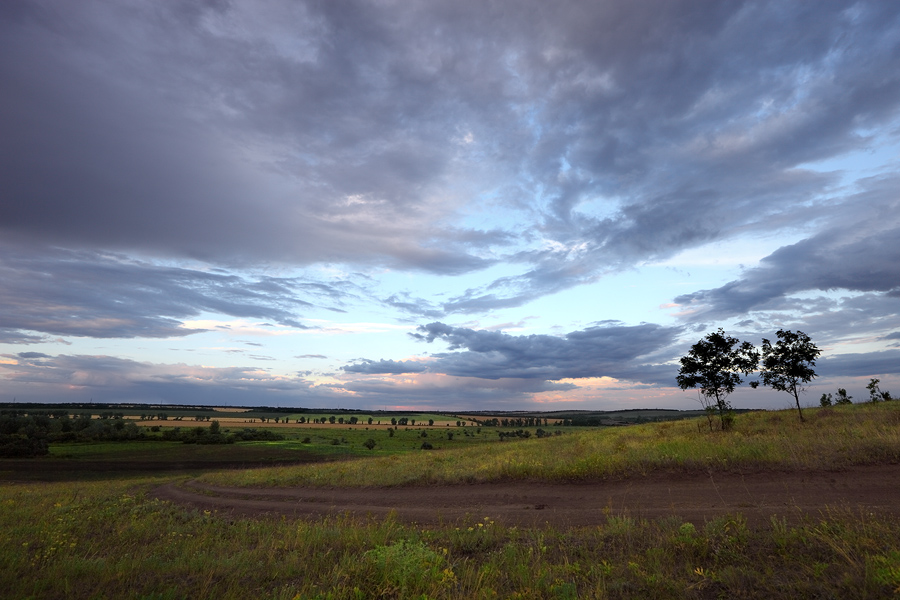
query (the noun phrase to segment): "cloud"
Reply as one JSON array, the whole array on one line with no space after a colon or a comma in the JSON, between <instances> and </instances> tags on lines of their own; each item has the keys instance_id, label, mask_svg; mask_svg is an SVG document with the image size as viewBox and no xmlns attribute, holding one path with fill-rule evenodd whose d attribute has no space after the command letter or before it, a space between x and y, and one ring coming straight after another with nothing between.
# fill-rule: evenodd
<instances>
[{"instance_id":1,"label":"cloud","mask_svg":"<svg viewBox=\"0 0 900 600\"><path fill-rule=\"evenodd\" d=\"M636 326L609 325L571 332L562 337L543 335L514 336L497 331L468 329L435 322L420 327L410 336L429 343L439 340L446 342L451 350L465 349L459 352L433 354L428 362L381 360L365 360L343 367L347 373L441 373L449 376L488 379L558 380L568 378L592 378L606 376L656 383L660 369L651 365L637 364L636 359L652 357L672 344L680 329L648 324ZM671 368L661 367L666 373Z\"/></svg>"},{"instance_id":2,"label":"cloud","mask_svg":"<svg viewBox=\"0 0 900 600\"><path fill-rule=\"evenodd\" d=\"M39 0L0 2L0 112L5 118L0 144L0 344L39 344L70 338L180 338L208 328L233 335L274 329L317 327L316 335L376 333L429 321L416 339L450 345L427 361L366 358L345 365L333 389L267 380L278 393L323 399L382 393L396 377L424 382L409 397L449 394L446 378L459 378L476 398L508 399L556 381L603 376L653 385L671 381L673 343L685 332L700 334L726 319L761 332L794 323L828 343L878 339L900 328L896 150L900 128L900 74L896 67L900 5L888 2L666 2L498 1L324 2L273 0L190 3L152 1L55 3ZM453 315L486 315L680 255L682 251L757 237L787 236L791 241L726 284L702 284L679 296L682 326L607 324L553 337L444 325ZM198 383L166 378L179 369L129 362L122 370L161 373L160 378L122 383L129 394L163 384L184 394ZM35 358L43 377L76 359ZM344 323L309 318L314 309L351 314ZM522 313L510 311L490 320L516 324ZM854 164L858 171L838 171L833 164Z\"/></svg>"},{"instance_id":3,"label":"cloud","mask_svg":"<svg viewBox=\"0 0 900 600\"><path fill-rule=\"evenodd\" d=\"M0 227L8 235L62 244L191 257L225 264L342 262L457 275L499 264L521 265L520 272L457 295L442 307L444 314L477 312L511 306L741 231L794 226L808 217L837 176L799 167L866 146L897 114L900 85L893 52L897 6L881 2L819 4L737 2L712 5L687 2L563 4L551 10L536 0L505 10L478 2L395 4L236 1L187 9L150 2L54 6L8 3L3 8L0 69L7 88L2 107L10 122L1 142L0 185L17 200L0 207ZM485 213L504 226L466 226L463 216Z\"/></svg>"},{"instance_id":4,"label":"cloud","mask_svg":"<svg viewBox=\"0 0 900 600\"><path fill-rule=\"evenodd\" d=\"M0 367L5 393L27 401L74 401L125 402L222 405L292 405L302 402L323 406L332 405L344 396L327 388L317 388L302 377L286 377L273 375L262 369L250 367L228 367L220 368L181 364L160 364L100 355L59 355L36 361L23 359L10 363L0 361Z\"/></svg>"},{"instance_id":5,"label":"cloud","mask_svg":"<svg viewBox=\"0 0 900 600\"><path fill-rule=\"evenodd\" d=\"M302 298L305 282L294 278L259 277L160 265L119 256L92 252L30 248L29 254L21 253L7 245L0 248L0 275L5 283L0 290L0 332L7 332L3 338L21 343L34 343L43 339L25 331L51 335L84 336L99 338L150 338L181 337L203 330L184 327L185 321L206 311L235 317L272 320L283 326L299 329L309 328L298 319L298 312L316 306Z\"/></svg>"},{"instance_id":6,"label":"cloud","mask_svg":"<svg viewBox=\"0 0 900 600\"><path fill-rule=\"evenodd\" d=\"M900 296L900 245L896 242L900 234L900 204L894 191L900 182L895 178L870 183L880 194L865 194L850 206L841 207L828 217L832 225L797 243L783 247L761 260L759 266L745 271L741 277L718 288L690 293L675 298L675 302L683 307L688 317L695 320L715 318L725 318L758 310L777 310L790 308L790 295L810 291L829 292L835 290L884 294L892 298Z\"/></svg>"},{"instance_id":7,"label":"cloud","mask_svg":"<svg viewBox=\"0 0 900 600\"><path fill-rule=\"evenodd\" d=\"M886 350L876 352L843 354L827 357L820 360L817 365L817 369L822 377L872 377L900 373L900 350Z\"/></svg>"},{"instance_id":8,"label":"cloud","mask_svg":"<svg viewBox=\"0 0 900 600\"><path fill-rule=\"evenodd\" d=\"M41 336L32 335L12 328L0 327L0 343L9 344L32 344L40 342L45 339Z\"/></svg>"},{"instance_id":9,"label":"cloud","mask_svg":"<svg viewBox=\"0 0 900 600\"><path fill-rule=\"evenodd\" d=\"M412 406L429 407L440 409L452 405L462 409L480 410L487 406L500 410L521 410L524 403L532 402L531 397L536 394L571 390L575 388L574 384L527 379L490 379L450 376L439 373L418 373L414 375L372 375L328 385L352 394L354 398L371 406L407 407Z\"/></svg>"},{"instance_id":10,"label":"cloud","mask_svg":"<svg viewBox=\"0 0 900 600\"><path fill-rule=\"evenodd\" d=\"M342 367L342 370L348 373L371 374L390 374L421 373L428 370L427 364L413 361L404 361L386 360L382 359L377 361L367 359L363 359L358 362Z\"/></svg>"}]
</instances>

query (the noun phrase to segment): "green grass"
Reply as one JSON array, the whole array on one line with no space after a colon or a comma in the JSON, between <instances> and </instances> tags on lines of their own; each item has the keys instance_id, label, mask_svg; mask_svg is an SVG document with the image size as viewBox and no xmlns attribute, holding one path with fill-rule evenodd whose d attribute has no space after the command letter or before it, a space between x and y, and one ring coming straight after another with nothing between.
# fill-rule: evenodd
<instances>
[{"instance_id":1,"label":"green grass","mask_svg":"<svg viewBox=\"0 0 900 600\"><path fill-rule=\"evenodd\" d=\"M436 449L450 449L499 441L498 430L493 428L476 428L401 426L393 428L393 436L387 429L363 426L336 425L325 427L305 427L301 425L295 425L289 428L283 428L276 430L288 439L284 442L274 442L293 447L308 437L309 442L301 446L307 450L324 454L358 455L365 456L381 456L418 451L426 440ZM373 439L377 444L371 451L363 445L367 439Z\"/></svg>"},{"instance_id":2,"label":"green grass","mask_svg":"<svg viewBox=\"0 0 900 600\"><path fill-rule=\"evenodd\" d=\"M149 491L182 475L136 475L99 481L0 483L0 598L246 599L462 598L900 598L900 519L846 510L811 514L796 522L774 518L764 526L750 527L738 513L697 525L675 517L653 520L608 516L598 526L568 529L507 527L474 514L465 522L425 527L402 524L393 519L369 519L346 516L315 519L251 518L195 510L156 500ZM414 482L510 478L562 480L609 476L660 469L828 469L854 464L899 460L900 402L808 411L809 422L801 425L791 412L741 414L731 434L698 432L696 421L588 431L540 440L470 444L459 450L400 452L394 455L300 467L206 474L207 481L252 483L306 481L363 485L367 482ZM73 461L110 456L109 445L68 447ZM150 443L118 445L126 453L165 450ZM226 450L237 446L206 446L202 451ZM250 447L269 452L269 445L257 444ZM191 446L171 444L174 453Z\"/></svg>"},{"instance_id":3,"label":"green grass","mask_svg":"<svg viewBox=\"0 0 900 600\"><path fill-rule=\"evenodd\" d=\"M186 509L153 499L145 492L162 480L143 477L125 481L95 483L0 485L0 589L6 598L280 598L634 598L799 597L888 598L900 588L900 521L862 514L826 513L792 525L774 518L768 526L750 529L739 515L720 518L699 527L673 517L654 521L612 517L597 527L568 529L507 527L475 516L459 526L415 527L394 521L335 517L310 521L287 519L250 519Z\"/></svg>"},{"instance_id":4,"label":"green grass","mask_svg":"<svg viewBox=\"0 0 900 600\"><path fill-rule=\"evenodd\" d=\"M203 478L209 482L222 485L255 486L321 485L326 486L376 486L494 481L506 479L556 481L573 481L625 476L657 470L677 470L684 471L776 469L789 471L838 469L850 465L900 460L900 401L807 410L807 422L801 424L790 411L745 413L737 416L732 432L708 432L705 420L686 420L626 427L583 430L549 438L467 445L454 449L449 443L440 451L415 451L401 457L395 455L313 466L283 467L211 474ZM378 432L377 442L388 443L386 432ZM481 432L496 436L488 427Z\"/></svg>"}]
</instances>

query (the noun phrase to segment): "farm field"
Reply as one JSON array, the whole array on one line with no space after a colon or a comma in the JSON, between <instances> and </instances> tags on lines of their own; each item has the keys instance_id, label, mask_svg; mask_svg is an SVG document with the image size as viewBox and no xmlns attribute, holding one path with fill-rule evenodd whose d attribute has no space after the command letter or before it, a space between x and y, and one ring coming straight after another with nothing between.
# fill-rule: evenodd
<instances>
[{"instance_id":1,"label":"farm field","mask_svg":"<svg viewBox=\"0 0 900 600\"><path fill-rule=\"evenodd\" d=\"M801 424L790 411L738 414L733 432L707 431L705 419L599 429L566 428L561 435L501 438L493 428L455 427L452 441L438 428L384 430L295 428L283 440L206 446L158 441L52 445L48 458L0 460L0 598L641 598L794 597L891 598L900 593L900 402L810 409L807 423ZM422 440L438 440L440 431L443 447L422 451ZM372 450L362 447L363 435L376 439Z\"/></svg>"}]
</instances>

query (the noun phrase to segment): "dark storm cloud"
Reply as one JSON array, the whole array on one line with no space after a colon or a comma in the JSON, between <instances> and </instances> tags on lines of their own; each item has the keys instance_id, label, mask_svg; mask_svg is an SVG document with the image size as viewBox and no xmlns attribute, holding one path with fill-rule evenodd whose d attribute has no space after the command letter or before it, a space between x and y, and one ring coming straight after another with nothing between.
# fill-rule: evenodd
<instances>
[{"instance_id":1,"label":"dark storm cloud","mask_svg":"<svg viewBox=\"0 0 900 600\"><path fill-rule=\"evenodd\" d=\"M659 380L658 368L640 362L668 348L682 330L647 324L636 326L607 325L571 332L562 337L543 335L514 336L497 331L479 330L452 326L436 322L418 328L418 333L409 334L415 338L430 343L438 339L448 344L450 350L464 350L460 352L436 353L428 362L382 360L365 360L343 367L344 372L369 374L382 373L442 373L450 376L489 379L531 379L554 380L569 378L611 377L655 383Z\"/></svg>"},{"instance_id":2,"label":"dark storm cloud","mask_svg":"<svg viewBox=\"0 0 900 600\"><path fill-rule=\"evenodd\" d=\"M188 335L197 331L182 327L182 321L200 315L203 311L243 318L271 320L285 326L307 329L298 319L297 312L313 305L299 298L303 282L295 279L268 277L258 278L164 266L98 253L32 249L31 253L19 253L4 244L0 253L0 304L5 308L0 314L0 331L38 332L51 335L89 336L98 338L173 337Z\"/></svg>"},{"instance_id":3,"label":"dark storm cloud","mask_svg":"<svg viewBox=\"0 0 900 600\"><path fill-rule=\"evenodd\" d=\"M257 261L377 263L455 275L507 260L523 265L522 272L448 301L446 312L475 312L516 304L593 279L602 274L753 228L788 227L807 220L834 177L797 167L866 146L874 132L897 116L900 80L896 67L898 6L885 2L674 2L556 3L419 2L392 4L359 2L103 3L6 2L0 10L0 72L6 85L0 108L6 117L2 140L0 225L6 233L69 244L138 250L228 263ZM456 211L484 194L491 198L478 203L518 211L525 225L508 230L452 226ZM520 253L513 246L540 238L555 243L550 249Z\"/></svg>"}]
</instances>

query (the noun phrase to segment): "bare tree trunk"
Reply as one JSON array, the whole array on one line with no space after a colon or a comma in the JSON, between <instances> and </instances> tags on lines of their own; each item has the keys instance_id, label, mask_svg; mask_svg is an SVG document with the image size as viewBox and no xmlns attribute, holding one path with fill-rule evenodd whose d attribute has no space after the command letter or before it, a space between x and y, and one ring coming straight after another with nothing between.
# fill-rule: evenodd
<instances>
[{"instance_id":1,"label":"bare tree trunk","mask_svg":"<svg viewBox=\"0 0 900 600\"><path fill-rule=\"evenodd\" d=\"M805 420L803 416L799 401L799 397L796 385L796 383L792 386L792 391L795 398L796 405L798 410L800 421L804 422Z\"/></svg>"}]
</instances>

